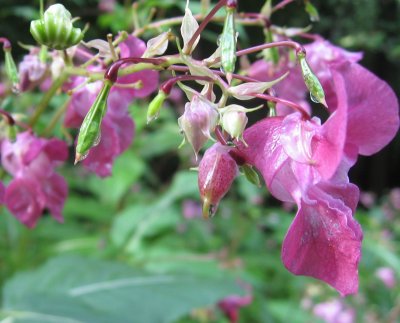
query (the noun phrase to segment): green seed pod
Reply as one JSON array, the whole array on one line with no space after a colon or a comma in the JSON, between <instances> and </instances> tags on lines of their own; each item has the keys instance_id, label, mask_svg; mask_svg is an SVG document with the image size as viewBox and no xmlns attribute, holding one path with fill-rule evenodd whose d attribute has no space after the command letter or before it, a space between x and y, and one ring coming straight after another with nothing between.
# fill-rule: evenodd
<instances>
[{"instance_id":1,"label":"green seed pod","mask_svg":"<svg viewBox=\"0 0 400 323\"><path fill-rule=\"evenodd\" d=\"M312 101L316 103L320 103L327 107L324 90L318 78L313 72L307 62L304 53L299 53L297 54L300 64L304 81L306 85L310 92L310 96Z\"/></svg>"},{"instance_id":2,"label":"green seed pod","mask_svg":"<svg viewBox=\"0 0 400 323\"><path fill-rule=\"evenodd\" d=\"M150 103L147 112L147 123L149 123L157 118L159 114L160 109L161 109L164 102L167 97L167 95L164 91L160 90L157 95Z\"/></svg>"},{"instance_id":3,"label":"green seed pod","mask_svg":"<svg viewBox=\"0 0 400 323\"><path fill-rule=\"evenodd\" d=\"M75 164L85 158L89 152L90 149L98 144L100 140L101 130L101 123L106 111L107 105L107 100L110 90L112 86L112 82L106 79L101 90L92 106L87 114L84 119L79 132L76 148Z\"/></svg>"},{"instance_id":4,"label":"green seed pod","mask_svg":"<svg viewBox=\"0 0 400 323\"><path fill-rule=\"evenodd\" d=\"M12 83L14 92L19 92L19 76L17 68L12 56L11 52L11 48L6 48L4 49L5 57L5 65L6 73L8 77Z\"/></svg>"},{"instance_id":5,"label":"green seed pod","mask_svg":"<svg viewBox=\"0 0 400 323\"><path fill-rule=\"evenodd\" d=\"M30 31L33 37L38 43L54 49L63 50L78 44L84 38L84 32L79 28L74 28L73 26L70 12L61 4L56 4L49 7L45 12L42 18L31 22Z\"/></svg>"},{"instance_id":6,"label":"green seed pod","mask_svg":"<svg viewBox=\"0 0 400 323\"><path fill-rule=\"evenodd\" d=\"M235 69L236 57L236 48L237 38L235 24L234 16L235 12L235 8L228 7L227 10L224 24L223 31L220 37L221 58L221 62L222 68L225 73L229 74L233 73Z\"/></svg>"}]
</instances>

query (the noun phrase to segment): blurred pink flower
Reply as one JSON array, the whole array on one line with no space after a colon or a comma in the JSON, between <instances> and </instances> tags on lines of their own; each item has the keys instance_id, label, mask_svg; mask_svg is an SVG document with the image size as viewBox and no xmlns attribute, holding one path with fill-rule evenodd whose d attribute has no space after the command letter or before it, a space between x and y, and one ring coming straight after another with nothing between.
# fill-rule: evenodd
<instances>
[{"instance_id":1,"label":"blurred pink flower","mask_svg":"<svg viewBox=\"0 0 400 323\"><path fill-rule=\"evenodd\" d=\"M339 300L333 300L327 302L316 304L313 309L313 314L327 323L351 323L355 322L355 311L344 304Z\"/></svg>"},{"instance_id":2,"label":"blurred pink flower","mask_svg":"<svg viewBox=\"0 0 400 323\"><path fill-rule=\"evenodd\" d=\"M44 77L47 67L45 63L40 60L38 55L40 50L38 48L34 48L30 54L24 56L22 61L20 62L19 67L20 87L21 91L26 91L32 86L33 86Z\"/></svg>"},{"instance_id":3,"label":"blurred pink flower","mask_svg":"<svg viewBox=\"0 0 400 323\"><path fill-rule=\"evenodd\" d=\"M395 273L393 269L389 267L381 267L376 270L375 275L378 278L384 283L387 288L394 288L396 285L396 278Z\"/></svg>"},{"instance_id":4,"label":"blurred pink flower","mask_svg":"<svg viewBox=\"0 0 400 323\"><path fill-rule=\"evenodd\" d=\"M184 217L184 218L189 219L197 218L202 216L202 210L201 206L198 202L191 200L184 200L182 204L182 213Z\"/></svg>"},{"instance_id":5,"label":"blurred pink flower","mask_svg":"<svg viewBox=\"0 0 400 323\"><path fill-rule=\"evenodd\" d=\"M239 318L239 312L240 308L249 305L252 301L252 297L251 295L241 296L235 295L231 295L218 302L218 306L225 315L229 320L230 323L234 323L238 322Z\"/></svg>"},{"instance_id":6,"label":"blurred pink flower","mask_svg":"<svg viewBox=\"0 0 400 323\"><path fill-rule=\"evenodd\" d=\"M389 195L389 199L391 204L395 210L400 211L400 188L396 188L392 189Z\"/></svg>"},{"instance_id":7,"label":"blurred pink flower","mask_svg":"<svg viewBox=\"0 0 400 323\"><path fill-rule=\"evenodd\" d=\"M136 89L131 89L121 88L116 85L111 89L107 103L107 111L101 126L101 139L98 145L90 150L89 155L84 159L83 164L89 170L95 172L98 176L103 177L110 176L112 172L112 166L116 157L126 150L132 142L134 134L135 125L128 112L128 108L133 99L137 97L141 98L147 96L158 87L158 72L154 71L141 71L118 79L116 83L121 83L126 84L131 83L140 82L140 88ZM79 128L86 114L95 100L102 86L102 82L95 82L93 83L85 84L82 88L75 90L73 94L65 116L64 124L68 127ZM125 41L120 44L121 52L121 57L140 57L146 49L145 43L141 40L130 35ZM76 88L86 80L81 77L75 77L69 86L70 89Z\"/></svg>"},{"instance_id":8,"label":"blurred pink flower","mask_svg":"<svg viewBox=\"0 0 400 323\"><path fill-rule=\"evenodd\" d=\"M15 142L11 142L6 140L2 141L1 151L2 165L7 172L14 177L5 190L5 204L10 211L17 219L28 227L33 228L42 214L44 209L48 209L53 217L59 222L63 222L62 211L67 194L68 189L64 178L54 171L55 167L67 159L68 151L65 142L58 139L48 139L38 138L28 131L23 133L18 134Z\"/></svg>"}]
</instances>

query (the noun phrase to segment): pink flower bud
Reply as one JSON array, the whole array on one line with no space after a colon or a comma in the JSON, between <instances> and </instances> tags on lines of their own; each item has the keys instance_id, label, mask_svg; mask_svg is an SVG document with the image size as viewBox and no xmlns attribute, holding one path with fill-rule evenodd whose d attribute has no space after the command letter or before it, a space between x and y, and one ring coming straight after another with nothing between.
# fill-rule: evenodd
<instances>
[{"instance_id":1,"label":"pink flower bud","mask_svg":"<svg viewBox=\"0 0 400 323\"><path fill-rule=\"evenodd\" d=\"M237 174L238 170L236 162L229 154L229 147L216 143L206 151L203 158L200 163L199 167L198 184L201 197L203 204L203 216L207 217L210 215L214 215L217 209L219 202L228 191L230 189L231 185Z\"/></svg>"},{"instance_id":2,"label":"pink flower bud","mask_svg":"<svg viewBox=\"0 0 400 323\"><path fill-rule=\"evenodd\" d=\"M193 148L195 152L196 156L208 139L211 139L211 132L214 131L218 121L218 112L214 105L209 101L195 94L190 102L185 105L185 112L178 120L179 127L184 133L186 138Z\"/></svg>"},{"instance_id":3,"label":"pink flower bud","mask_svg":"<svg viewBox=\"0 0 400 323\"><path fill-rule=\"evenodd\" d=\"M237 139L238 140L241 138L248 121L248 119L245 112L242 111L237 109L232 109L225 112L222 117L222 126L225 131L233 138Z\"/></svg>"}]
</instances>

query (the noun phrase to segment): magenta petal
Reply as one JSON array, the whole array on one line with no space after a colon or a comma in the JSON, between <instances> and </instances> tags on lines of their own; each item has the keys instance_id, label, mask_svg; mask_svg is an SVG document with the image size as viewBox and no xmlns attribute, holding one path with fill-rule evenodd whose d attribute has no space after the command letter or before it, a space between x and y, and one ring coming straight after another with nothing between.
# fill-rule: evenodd
<instances>
[{"instance_id":1,"label":"magenta petal","mask_svg":"<svg viewBox=\"0 0 400 323\"><path fill-rule=\"evenodd\" d=\"M53 138L51 139L50 139L45 143L44 150L50 160L55 161L65 161L68 157L68 148L66 143L59 139Z\"/></svg>"},{"instance_id":2,"label":"magenta petal","mask_svg":"<svg viewBox=\"0 0 400 323\"><path fill-rule=\"evenodd\" d=\"M103 177L110 176L112 172L112 167L115 157L119 154L120 150L118 135L111 123L108 119L104 119L101 128L101 139L98 145L92 148L89 153L88 157L83 161L83 165L91 171L95 172L98 176Z\"/></svg>"},{"instance_id":3,"label":"magenta petal","mask_svg":"<svg viewBox=\"0 0 400 323\"><path fill-rule=\"evenodd\" d=\"M62 214L62 210L64 206L65 201L68 194L68 187L66 182L62 176L54 172L51 177L45 180L47 181L42 182L42 189L45 195L46 201L46 206L49 210L51 214L57 221L62 223L64 220Z\"/></svg>"},{"instance_id":4,"label":"magenta petal","mask_svg":"<svg viewBox=\"0 0 400 323\"><path fill-rule=\"evenodd\" d=\"M313 151L314 149L313 157L316 162L316 167L323 179L329 179L335 172L343 157L343 150L346 142L347 130L347 121L348 109L345 83L343 79L339 76L334 79L336 90L342 94L338 98L338 104L337 108L323 125L320 138L315 138L313 145Z\"/></svg>"},{"instance_id":5,"label":"magenta petal","mask_svg":"<svg viewBox=\"0 0 400 323\"><path fill-rule=\"evenodd\" d=\"M124 84L131 84L141 82L141 87L136 89L115 88L115 91L118 91L121 95L125 96L131 100L136 97L143 98L148 96L158 88L159 76L159 72L151 70L145 70L143 71L137 72L129 75L118 78L117 82Z\"/></svg>"},{"instance_id":6,"label":"magenta petal","mask_svg":"<svg viewBox=\"0 0 400 323\"><path fill-rule=\"evenodd\" d=\"M4 204L5 196L5 191L6 189L3 183L1 181L0 184L0 205L3 205Z\"/></svg>"},{"instance_id":7,"label":"magenta petal","mask_svg":"<svg viewBox=\"0 0 400 323\"><path fill-rule=\"evenodd\" d=\"M42 193L39 182L33 179L15 178L6 189L5 200L6 205L9 210L18 220L29 228L33 228L42 214L45 202L45 198Z\"/></svg>"},{"instance_id":8,"label":"magenta petal","mask_svg":"<svg viewBox=\"0 0 400 323\"><path fill-rule=\"evenodd\" d=\"M339 78L342 77L345 82L345 92L341 88L336 89L339 102L342 96L347 95L348 107L347 142L355 145L359 147L359 153L363 155L371 155L377 152L390 142L398 131L399 125L399 105L395 94L388 84L358 64L349 64L331 65L332 73L336 88Z\"/></svg>"},{"instance_id":9,"label":"magenta petal","mask_svg":"<svg viewBox=\"0 0 400 323\"><path fill-rule=\"evenodd\" d=\"M358 289L358 264L361 254L361 245L362 235L360 226L353 218L351 209L339 198L353 190L353 196L357 194L356 186L352 186L345 192L339 194L340 190L336 190L333 197L314 186L308 193L309 198L315 200L313 204L302 201L295 219L290 228L285 238L282 249L282 259L287 269L297 275L307 275L325 281L344 295L356 293Z\"/></svg>"},{"instance_id":10,"label":"magenta petal","mask_svg":"<svg viewBox=\"0 0 400 323\"><path fill-rule=\"evenodd\" d=\"M120 54L121 58L132 57L141 57L145 51L146 49L146 45L144 41L136 37L129 35L120 45L119 43L120 50Z\"/></svg>"}]
</instances>

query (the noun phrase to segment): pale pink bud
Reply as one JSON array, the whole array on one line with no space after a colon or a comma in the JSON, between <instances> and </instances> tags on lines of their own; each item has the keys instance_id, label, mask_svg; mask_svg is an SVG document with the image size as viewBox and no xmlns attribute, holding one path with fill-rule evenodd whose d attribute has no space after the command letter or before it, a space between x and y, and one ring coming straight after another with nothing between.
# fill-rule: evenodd
<instances>
[{"instance_id":1,"label":"pale pink bud","mask_svg":"<svg viewBox=\"0 0 400 323\"><path fill-rule=\"evenodd\" d=\"M211 132L213 132L218 122L218 112L214 104L198 95L194 95L191 102L185 104L185 113L178 119L178 123L181 130L185 135L186 138L193 148L196 156L208 139L211 139Z\"/></svg>"},{"instance_id":2,"label":"pale pink bud","mask_svg":"<svg viewBox=\"0 0 400 323\"><path fill-rule=\"evenodd\" d=\"M248 121L248 119L245 112L242 111L238 109L229 109L229 110L222 114L222 126L225 131L233 138L237 139L237 140L241 138Z\"/></svg>"},{"instance_id":3,"label":"pale pink bud","mask_svg":"<svg viewBox=\"0 0 400 323\"><path fill-rule=\"evenodd\" d=\"M216 143L205 152L204 156L199 165L198 183L200 194L203 204L203 216L207 217L210 215L214 215L220 201L230 188L232 183L236 176L238 171L238 167L234 159L229 154L229 150L232 149L219 143Z\"/></svg>"}]
</instances>

